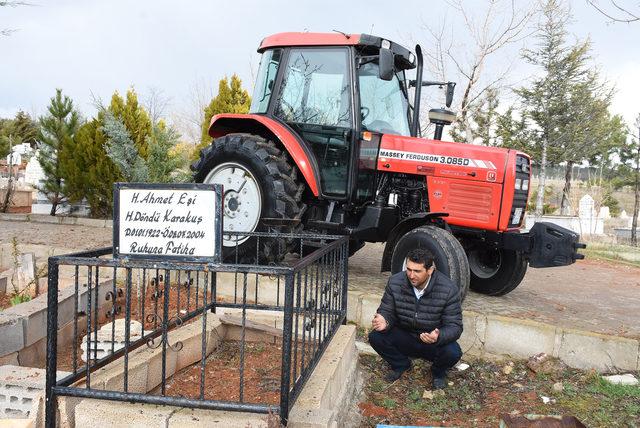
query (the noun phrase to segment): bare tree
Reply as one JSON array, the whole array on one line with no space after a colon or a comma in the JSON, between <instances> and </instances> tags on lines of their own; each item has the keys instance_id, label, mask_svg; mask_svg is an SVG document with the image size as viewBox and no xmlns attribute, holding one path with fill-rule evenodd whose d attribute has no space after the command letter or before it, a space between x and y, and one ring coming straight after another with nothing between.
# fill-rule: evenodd
<instances>
[{"instance_id":1,"label":"bare tree","mask_svg":"<svg viewBox=\"0 0 640 428\"><path fill-rule=\"evenodd\" d=\"M156 124L160 120L165 117L168 109L171 104L171 98L166 95L163 90L155 86L149 86L143 97L143 105L148 112L153 124Z\"/></svg>"},{"instance_id":2,"label":"bare tree","mask_svg":"<svg viewBox=\"0 0 640 428\"><path fill-rule=\"evenodd\" d=\"M640 12L632 12L629 7L620 6L617 1L609 0L610 4L606 6L602 5L596 0L586 0L588 4L597 10L601 14L611 20L611 22L615 22L628 23L640 21Z\"/></svg>"},{"instance_id":3,"label":"bare tree","mask_svg":"<svg viewBox=\"0 0 640 428\"><path fill-rule=\"evenodd\" d=\"M13 136L9 134L8 138L9 144L9 150L8 165L9 173L8 178L7 185L3 199L0 203L0 212L4 213L8 212L10 205L11 205L14 191L13 176L13 171L14 167L13 160Z\"/></svg>"},{"instance_id":4,"label":"bare tree","mask_svg":"<svg viewBox=\"0 0 640 428\"><path fill-rule=\"evenodd\" d=\"M7 1L9 0L4 1L0 0L0 7L6 6L10 7L25 6L32 6L32 4L26 2L20 1ZM0 36L8 36L17 31L19 30L15 29L10 29L4 28L6 29L0 29Z\"/></svg>"},{"instance_id":5,"label":"bare tree","mask_svg":"<svg viewBox=\"0 0 640 428\"><path fill-rule=\"evenodd\" d=\"M204 119L204 112L210 101L215 95L213 88L203 77L194 81L190 88L184 108L180 111L175 112L172 116L172 120L173 124L186 140L195 146L200 143L202 131L202 122Z\"/></svg>"},{"instance_id":6,"label":"bare tree","mask_svg":"<svg viewBox=\"0 0 640 428\"><path fill-rule=\"evenodd\" d=\"M457 102L459 127L462 131L464 139L467 143L472 143L475 137L472 116L476 103L490 89L499 89L511 70L511 66L507 66L500 72L489 77L484 76L484 70L491 56L500 50L510 45L521 41L533 33L528 25L538 8L534 2L527 8L518 8L514 0L489 0L485 9L478 12L473 12L471 6L463 4L463 0L451 0L447 3L461 18L466 31L471 39L472 44L457 44L453 41L460 33L460 29L455 32L445 19L437 29L431 24L425 24L424 28L430 36L431 43L426 51L425 63L430 72L441 79L456 80L463 93ZM452 73L457 75L458 79L452 79Z\"/></svg>"}]
</instances>

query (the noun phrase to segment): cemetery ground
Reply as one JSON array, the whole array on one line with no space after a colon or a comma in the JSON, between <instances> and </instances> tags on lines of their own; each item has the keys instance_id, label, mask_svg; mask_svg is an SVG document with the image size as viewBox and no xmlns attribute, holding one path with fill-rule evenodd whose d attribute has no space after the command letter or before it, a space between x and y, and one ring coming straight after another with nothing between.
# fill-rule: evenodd
<instances>
[{"instance_id":1,"label":"cemetery ground","mask_svg":"<svg viewBox=\"0 0 640 428\"><path fill-rule=\"evenodd\" d=\"M391 385L382 381L386 368L382 360L373 355L360 355L360 369L363 382L359 388L358 407L360 414L352 419L353 426L374 426L378 423L448 426L497 426L502 415L550 414L575 416L588 426L640 426L640 387L606 384L596 372L571 369L559 363L546 370L535 372L528 368L526 361L508 358L500 360L482 360L466 355L462 359L471 365L466 371L453 371L449 379L451 383L443 396L430 391L431 380L428 364L417 361L411 373ZM640 251L636 248L595 242L585 251L588 259L567 267L548 269L530 269L522 284L510 294L499 298L483 296L470 292L463 306L470 311L538 321L564 327L640 340ZM19 221L0 220L0 270L10 268L10 245L14 236L21 251L36 253L38 267L46 264L47 255L111 246L112 228ZM349 290L366 290L373 294L383 290L388 274L379 274L379 264L383 245L369 244L350 259ZM360 340L365 340L367 325L362 325L359 332ZM261 391L266 394L270 385L265 384ZM193 374L186 372L182 375L187 379Z\"/></svg>"},{"instance_id":2,"label":"cemetery ground","mask_svg":"<svg viewBox=\"0 0 640 428\"><path fill-rule=\"evenodd\" d=\"M464 357L471 367L463 371L452 370L449 376L449 386L443 391L432 391L429 364L415 359L413 369L396 382L389 384L383 380L386 368L379 357L371 355L362 355L359 360L366 377L359 405L362 416L360 427L371 427L380 424L427 426L498 427L502 418L509 417L514 419L528 415L546 415L573 416L588 427L640 427L640 386L612 385L594 372L587 372L568 368L558 361L550 360L543 367L531 365L537 372L533 371L524 360L486 361ZM508 425L525 427L530 425ZM548 427L561 425L539 425Z\"/></svg>"}]
</instances>

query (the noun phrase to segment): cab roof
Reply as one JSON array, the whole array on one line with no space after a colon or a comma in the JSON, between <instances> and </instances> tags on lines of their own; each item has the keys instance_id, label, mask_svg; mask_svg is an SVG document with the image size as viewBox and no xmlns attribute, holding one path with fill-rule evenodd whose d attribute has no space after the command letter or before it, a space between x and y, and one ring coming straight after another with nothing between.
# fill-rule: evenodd
<instances>
[{"instance_id":1,"label":"cab roof","mask_svg":"<svg viewBox=\"0 0 640 428\"><path fill-rule=\"evenodd\" d=\"M415 55L402 46L383 38L366 34L346 34L337 32L329 33L289 32L284 32L269 36L262 40L257 52L261 53L270 48L283 47L326 46L354 46L359 47L371 54L372 54L381 48L383 41L390 43L388 47L394 54L396 59L396 65L400 65L404 69L415 68Z\"/></svg>"}]
</instances>

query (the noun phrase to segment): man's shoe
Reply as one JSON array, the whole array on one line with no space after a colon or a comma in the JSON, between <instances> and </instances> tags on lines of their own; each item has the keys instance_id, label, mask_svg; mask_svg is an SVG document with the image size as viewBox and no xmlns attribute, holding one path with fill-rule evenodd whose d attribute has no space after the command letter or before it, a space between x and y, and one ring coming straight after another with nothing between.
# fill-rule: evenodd
<instances>
[{"instance_id":1,"label":"man's shoe","mask_svg":"<svg viewBox=\"0 0 640 428\"><path fill-rule=\"evenodd\" d=\"M411 366L408 367L408 368L396 370L392 370L387 373L384 378L384 380L390 383L397 381L402 375L405 372L410 370Z\"/></svg>"},{"instance_id":2,"label":"man's shoe","mask_svg":"<svg viewBox=\"0 0 640 428\"><path fill-rule=\"evenodd\" d=\"M447 378L446 373L441 375L436 376L436 375L433 376L432 387L435 390L442 390L446 388L447 384Z\"/></svg>"}]
</instances>

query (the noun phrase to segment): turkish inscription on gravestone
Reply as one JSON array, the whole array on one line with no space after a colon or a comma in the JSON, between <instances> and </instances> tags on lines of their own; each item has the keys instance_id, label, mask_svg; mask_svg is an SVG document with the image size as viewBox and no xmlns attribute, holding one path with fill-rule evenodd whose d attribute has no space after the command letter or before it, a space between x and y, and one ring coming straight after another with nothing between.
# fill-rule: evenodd
<instances>
[{"instance_id":1,"label":"turkish inscription on gravestone","mask_svg":"<svg viewBox=\"0 0 640 428\"><path fill-rule=\"evenodd\" d=\"M221 193L221 188L217 187L218 192L211 186L207 189L199 185L167 185L173 188L163 188L156 186L130 185L120 182L116 189L116 214L114 218L114 255L142 256L161 258L204 258L213 260L218 254L217 248L221 230L221 215L216 216L216 211L220 209L221 197L216 193Z\"/></svg>"}]
</instances>

